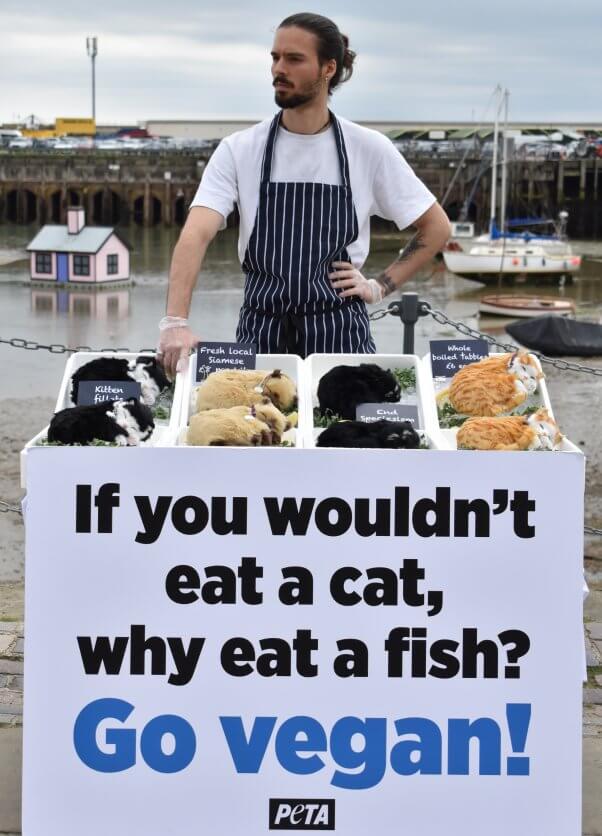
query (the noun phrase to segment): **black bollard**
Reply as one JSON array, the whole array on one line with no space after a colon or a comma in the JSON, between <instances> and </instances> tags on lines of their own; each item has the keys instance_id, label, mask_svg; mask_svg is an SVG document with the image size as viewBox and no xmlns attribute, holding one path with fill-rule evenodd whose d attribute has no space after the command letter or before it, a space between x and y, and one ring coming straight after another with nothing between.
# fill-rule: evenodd
<instances>
[{"instance_id":1,"label":"black bollard","mask_svg":"<svg viewBox=\"0 0 602 836\"><path fill-rule=\"evenodd\" d=\"M426 315L428 312L428 304L420 300L418 294L414 292L406 292L401 295L401 299L389 304L388 309L391 315L400 317L403 329L403 354L414 354L414 335L415 325L419 317Z\"/></svg>"}]
</instances>

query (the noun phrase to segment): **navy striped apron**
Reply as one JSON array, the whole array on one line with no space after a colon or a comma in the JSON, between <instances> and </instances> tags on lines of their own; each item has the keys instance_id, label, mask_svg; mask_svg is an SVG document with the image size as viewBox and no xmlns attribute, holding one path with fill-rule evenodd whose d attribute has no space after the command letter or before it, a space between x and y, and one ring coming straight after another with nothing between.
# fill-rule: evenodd
<instances>
[{"instance_id":1,"label":"navy striped apron","mask_svg":"<svg viewBox=\"0 0 602 836\"><path fill-rule=\"evenodd\" d=\"M340 298L328 279L332 261L351 261L346 248L358 237L358 224L349 179L349 164L341 128L335 116L330 113L341 171L342 186L308 182L270 182L275 143L282 115L281 110L272 121L263 157L257 214L242 266L246 276L244 295L236 336L237 341L255 343L260 353L296 353L303 357L313 353L375 353L376 347L371 336L366 305L359 297Z\"/></svg>"}]
</instances>

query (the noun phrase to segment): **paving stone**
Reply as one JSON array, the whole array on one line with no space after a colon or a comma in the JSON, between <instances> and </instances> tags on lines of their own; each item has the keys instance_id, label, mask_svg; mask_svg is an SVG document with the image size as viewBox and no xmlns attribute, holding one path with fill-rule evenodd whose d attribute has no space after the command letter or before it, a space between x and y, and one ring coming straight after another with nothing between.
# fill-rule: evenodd
<instances>
[{"instance_id":1,"label":"paving stone","mask_svg":"<svg viewBox=\"0 0 602 836\"><path fill-rule=\"evenodd\" d=\"M586 626L587 631L592 639L597 640L602 640L602 623L598 622L588 622Z\"/></svg>"},{"instance_id":2,"label":"paving stone","mask_svg":"<svg viewBox=\"0 0 602 836\"><path fill-rule=\"evenodd\" d=\"M602 658L602 641L595 641L591 643L596 653L597 652Z\"/></svg>"},{"instance_id":3,"label":"paving stone","mask_svg":"<svg viewBox=\"0 0 602 836\"><path fill-rule=\"evenodd\" d=\"M0 621L0 634L5 633L11 633L15 635L23 635L23 623L15 621Z\"/></svg>"},{"instance_id":4,"label":"paving stone","mask_svg":"<svg viewBox=\"0 0 602 836\"><path fill-rule=\"evenodd\" d=\"M21 661L9 659L0 659L0 674L23 674L23 662Z\"/></svg>"},{"instance_id":5,"label":"paving stone","mask_svg":"<svg viewBox=\"0 0 602 836\"><path fill-rule=\"evenodd\" d=\"M12 690L17 691L23 692L23 675L12 675L7 677L7 687Z\"/></svg>"},{"instance_id":6,"label":"paving stone","mask_svg":"<svg viewBox=\"0 0 602 836\"><path fill-rule=\"evenodd\" d=\"M586 633L585 639L586 655L586 663L588 667L594 667L602 664L602 655L594 643L589 638ZM2 670L1 663L0 664L0 670Z\"/></svg>"},{"instance_id":7,"label":"paving stone","mask_svg":"<svg viewBox=\"0 0 602 836\"><path fill-rule=\"evenodd\" d=\"M18 711L18 713L16 709L11 713L4 713L0 712L0 728L9 727L22 726L23 721L22 714L22 709Z\"/></svg>"},{"instance_id":8,"label":"paving stone","mask_svg":"<svg viewBox=\"0 0 602 836\"><path fill-rule=\"evenodd\" d=\"M583 702L587 704L602 704L602 689L585 687L583 690Z\"/></svg>"},{"instance_id":9,"label":"paving stone","mask_svg":"<svg viewBox=\"0 0 602 836\"><path fill-rule=\"evenodd\" d=\"M0 689L7 687L8 687L8 676L5 674L0 674Z\"/></svg>"},{"instance_id":10,"label":"paving stone","mask_svg":"<svg viewBox=\"0 0 602 836\"><path fill-rule=\"evenodd\" d=\"M15 705L22 705L22 693L6 688L2 688L0 691L0 711L12 710Z\"/></svg>"},{"instance_id":11,"label":"paving stone","mask_svg":"<svg viewBox=\"0 0 602 836\"><path fill-rule=\"evenodd\" d=\"M11 634L0 634L0 655L4 655L8 653L9 649L13 644L15 640L15 636Z\"/></svg>"},{"instance_id":12,"label":"paving stone","mask_svg":"<svg viewBox=\"0 0 602 836\"><path fill-rule=\"evenodd\" d=\"M595 678L596 681L598 685L602 688L602 675L597 675Z\"/></svg>"},{"instance_id":13,"label":"paving stone","mask_svg":"<svg viewBox=\"0 0 602 836\"><path fill-rule=\"evenodd\" d=\"M19 638L16 643L14 650L14 653L22 656L24 652L24 640L23 638Z\"/></svg>"}]
</instances>

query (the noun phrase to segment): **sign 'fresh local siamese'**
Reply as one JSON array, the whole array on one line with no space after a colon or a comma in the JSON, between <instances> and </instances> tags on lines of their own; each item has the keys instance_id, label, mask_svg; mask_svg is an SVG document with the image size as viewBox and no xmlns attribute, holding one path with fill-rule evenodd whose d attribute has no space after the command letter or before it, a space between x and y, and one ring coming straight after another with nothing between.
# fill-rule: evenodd
<instances>
[{"instance_id":1,"label":"sign 'fresh local siamese'","mask_svg":"<svg viewBox=\"0 0 602 836\"><path fill-rule=\"evenodd\" d=\"M256 369L256 347L251 344L220 342L200 342L197 347L196 358L196 382L202 382L211 372L227 369L235 370L246 369Z\"/></svg>"},{"instance_id":2,"label":"sign 'fresh local siamese'","mask_svg":"<svg viewBox=\"0 0 602 836\"><path fill-rule=\"evenodd\" d=\"M575 453L530 457L519 453L299 450L285 469L278 449L32 449L28 471L23 830L29 836L150 836L243 833L255 836L277 830L329 830L343 834L490 836L530 833L576 836L580 833L583 459ZM61 658L61 689L47 688Z\"/></svg>"}]
</instances>

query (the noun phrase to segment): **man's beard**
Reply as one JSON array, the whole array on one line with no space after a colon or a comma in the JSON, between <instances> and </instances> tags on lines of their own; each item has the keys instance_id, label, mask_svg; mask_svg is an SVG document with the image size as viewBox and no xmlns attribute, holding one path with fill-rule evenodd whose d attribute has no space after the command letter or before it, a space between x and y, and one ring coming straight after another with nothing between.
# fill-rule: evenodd
<instances>
[{"instance_id":1,"label":"man's beard","mask_svg":"<svg viewBox=\"0 0 602 836\"><path fill-rule=\"evenodd\" d=\"M287 96L285 91L275 90L275 104L283 109L290 109L299 107L310 102L316 98L320 85L319 77L315 82L310 84L306 91Z\"/></svg>"}]
</instances>

